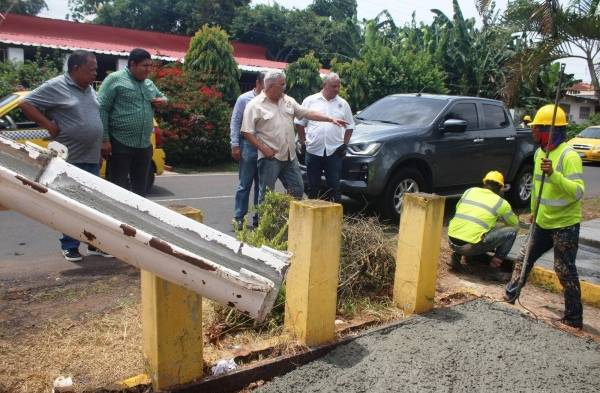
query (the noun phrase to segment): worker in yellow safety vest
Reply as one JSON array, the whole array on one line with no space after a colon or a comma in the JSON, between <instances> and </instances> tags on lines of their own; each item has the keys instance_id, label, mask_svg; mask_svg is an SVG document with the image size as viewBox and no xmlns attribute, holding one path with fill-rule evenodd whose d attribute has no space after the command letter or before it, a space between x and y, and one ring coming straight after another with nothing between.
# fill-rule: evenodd
<instances>
[{"instance_id":1,"label":"worker in yellow safety vest","mask_svg":"<svg viewBox=\"0 0 600 393\"><path fill-rule=\"evenodd\" d=\"M528 275L535 261L552 248L554 249L554 268L564 290L565 311L563 318L556 322L571 328L581 329L583 324L583 312L581 302L581 292L577 269L575 263L578 246L581 215L581 202L585 189L582 161L578 153L565 142L567 121L566 113L559 107L556 114L555 129L550 140L550 130L555 105L546 105L539 109L531 125L533 138L540 146L535 153L533 177L534 187L531 199L531 210L535 211L543 172L546 176L537 216L532 218L533 225L530 233L531 239L526 275ZM512 278L506 287L505 300L514 303L526 249L526 243L515 261ZM544 150L548 146L549 155L547 159Z\"/></svg>"},{"instance_id":2,"label":"worker in yellow safety vest","mask_svg":"<svg viewBox=\"0 0 600 393\"><path fill-rule=\"evenodd\" d=\"M519 126L522 128L529 128L532 120L530 116L529 115L526 115L522 118L522 122Z\"/></svg>"},{"instance_id":3,"label":"worker in yellow safety vest","mask_svg":"<svg viewBox=\"0 0 600 393\"><path fill-rule=\"evenodd\" d=\"M489 264L494 268L499 268L510 251L515 240L518 226L518 219L508 202L500 196L504 186L504 177L499 171L491 171L483 178L483 187L473 187L464 192L456 207L456 212L449 224L448 231L449 245L453 252L450 263L450 267L455 270L460 270L462 257L479 255L489 252L495 252ZM506 225L497 225L499 220Z\"/></svg>"}]
</instances>

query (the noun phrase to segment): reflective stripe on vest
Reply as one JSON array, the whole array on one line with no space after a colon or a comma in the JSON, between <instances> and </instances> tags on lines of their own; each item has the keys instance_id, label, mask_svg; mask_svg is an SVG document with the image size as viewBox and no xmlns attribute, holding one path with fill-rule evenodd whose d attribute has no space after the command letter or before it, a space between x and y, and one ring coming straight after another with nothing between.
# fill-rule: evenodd
<instances>
[{"instance_id":1,"label":"reflective stripe on vest","mask_svg":"<svg viewBox=\"0 0 600 393\"><path fill-rule=\"evenodd\" d=\"M478 218L462 214L456 213L454 217L456 218L460 218L464 220L469 221L478 225L486 229L489 229L489 225L482 220L478 219Z\"/></svg>"},{"instance_id":2,"label":"reflective stripe on vest","mask_svg":"<svg viewBox=\"0 0 600 393\"><path fill-rule=\"evenodd\" d=\"M492 208L485 204L475 200L469 199L468 196L471 192L469 189L460 199L457 205L456 210L458 210L461 204L465 204L475 206L485 210L494 216L497 216L498 209L502 206L503 200L499 195L497 201ZM455 217L463 219L474 223L488 230L490 227L486 222L476 217L474 217L464 214L456 213Z\"/></svg>"},{"instance_id":3,"label":"reflective stripe on vest","mask_svg":"<svg viewBox=\"0 0 600 393\"><path fill-rule=\"evenodd\" d=\"M541 205L556 207L560 207L568 205L569 201L562 199L547 199L542 198L540 201ZM575 150L568 146L561 152L557 164L554 170L562 173L563 169L563 165L564 159L568 152ZM576 173L564 177L570 180L582 180L584 175ZM582 189L578 185L576 193L575 200L579 200L583 197L583 193ZM535 177L535 181L542 181L542 175L536 173ZM546 176L544 180L546 184L553 184L553 182ZM537 153L541 150L537 150L535 155L537 159Z\"/></svg>"}]
</instances>

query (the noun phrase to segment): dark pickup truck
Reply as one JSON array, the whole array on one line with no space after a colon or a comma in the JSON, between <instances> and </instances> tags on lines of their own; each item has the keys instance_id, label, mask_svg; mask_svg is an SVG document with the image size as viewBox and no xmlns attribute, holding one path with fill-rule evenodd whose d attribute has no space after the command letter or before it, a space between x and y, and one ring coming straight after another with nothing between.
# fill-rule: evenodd
<instances>
[{"instance_id":1,"label":"dark pickup truck","mask_svg":"<svg viewBox=\"0 0 600 393\"><path fill-rule=\"evenodd\" d=\"M351 138L343 168L341 187L342 193L351 197L364 197L375 202L385 216L397 220L402 209L402 197L405 192L433 192L441 195L452 196L460 195L465 189L478 184L489 170L497 170L503 173L507 184L511 185L507 193L513 207L526 205L531 195L532 179L531 171L535 148L529 129L516 129L509 113L501 101L472 97L418 94L396 94L380 99L357 114L355 130Z\"/></svg>"}]
</instances>

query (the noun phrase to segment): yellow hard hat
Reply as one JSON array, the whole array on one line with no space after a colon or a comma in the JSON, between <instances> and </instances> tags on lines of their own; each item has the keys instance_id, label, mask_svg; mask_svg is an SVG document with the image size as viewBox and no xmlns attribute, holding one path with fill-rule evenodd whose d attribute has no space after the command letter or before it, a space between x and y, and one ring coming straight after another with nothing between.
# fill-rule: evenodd
<instances>
[{"instance_id":1,"label":"yellow hard hat","mask_svg":"<svg viewBox=\"0 0 600 393\"><path fill-rule=\"evenodd\" d=\"M529 115L525 115L522 120L524 121L531 122L532 120L530 116Z\"/></svg>"},{"instance_id":2,"label":"yellow hard hat","mask_svg":"<svg viewBox=\"0 0 600 393\"><path fill-rule=\"evenodd\" d=\"M528 125L532 126L537 125L551 126L554 108L554 104L549 104L540 108L537 112L533 121ZM562 108L558 107L556 113L555 126L559 127L568 125L567 116Z\"/></svg>"},{"instance_id":3,"label":"yellow hard hat","mask_svg":"<svg viewBox=\"0 0 600 393\"><path fill-rule=\"evenodd\" d=\"M483 180L484 185L487 181L492 181L504 187L504 177L501 172L495 171L491 171L487 173L483 179Z\"/></svg>"}]
</instances>

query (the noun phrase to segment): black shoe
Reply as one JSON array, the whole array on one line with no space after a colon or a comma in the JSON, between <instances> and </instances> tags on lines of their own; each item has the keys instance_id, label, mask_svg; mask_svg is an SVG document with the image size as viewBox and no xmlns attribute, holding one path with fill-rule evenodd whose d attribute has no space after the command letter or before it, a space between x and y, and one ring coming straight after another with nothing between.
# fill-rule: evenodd
<instances>
[{"instance_id":1,"label":"black shoe","mask_svg":"<svg viewBox=\"0 0 600 393\"><path fill-rule=\"evenodd\" d=\"M259 218L256 216L254 216L253 219L253 227L254 229L258 228L259 224Z\"/></svg>"},{"instance_id":2,"label":"black shoe","mask_svg":"<svg viewBox=\"0 0 600 393\"><path fill-rule=\"evenodd\" d=\"M67 261L74 262L81 261L83 258L81 254L79 252L77 248L72 248L70 249L62 250L62 253L64 257Z\"/></svg>"},{"instance_id":3,"label":"black shoe","mask_svg":"<svg viewBox=\"0 0 600 393\"><path fill-rule=\"evenodd\" d=\"M90 255L103 256L101 257L108 258L113 258L115 257L98 249L92 246L89 246L88 244L88 250L87 254Z\"/></svg>"},{"instance_id":4,"label":"black shoe","mask_svg":"<svg viewBox=\"0 0 600 393\"><path fill-rule=\"evenodd\" d=\"M462 269L461 260L461 255L455 252L453 252L451 256L450 261L447 263L451 271L460 272L464 269Z\"/></svg>"},{"instance_id":5,"label":"black shoe","mask_svg":"<svg viewBox=\"0 0 600 393\"><path fill-rule=\"evenodd\" d=\"M571 328L577 330L581 330L583 327L583 323L580 321L573 321L566 319L564 317L556 321L556 323L560 328L560 325L563 325L567 327L567 328Z\"/></svg>"},{"instance_id":6,"label":"black shoe","mask_svg":"<svg viewBox=\"0 0 600 393\"><path fill-rule=\"evenodd\" d=\"M245 220L241 219L234 218L232 221L233 229L236 231L242 230L244 226L244 221Z\"/></svg>"}]
</instances>

